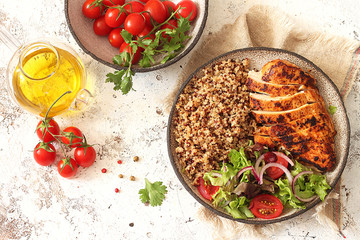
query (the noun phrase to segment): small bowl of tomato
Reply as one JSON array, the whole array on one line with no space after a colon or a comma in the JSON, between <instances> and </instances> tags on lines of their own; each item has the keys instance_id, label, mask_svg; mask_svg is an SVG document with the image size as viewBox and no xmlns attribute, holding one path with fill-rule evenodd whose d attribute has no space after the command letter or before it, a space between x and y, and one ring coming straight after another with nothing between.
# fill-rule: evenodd
<instances>
[{"instance_id":1,"label":"small bowl of tomato","mask_svg":"<svg viewBox=\"0 0 360 240\"><path fill-rule=\"evenodd\" d=\"M129 53L128 55L133 54L132 48L128 46L121 33L124 29L131 35L130 38L134 41L141 38L153 40L156 39L156 32L162 30L160 40L156 51L163 49L165 40L172 41L172 37L167 36L163 29L167 28L171 30L175 28L184 29L177 26L179 15L189 20L190 24L190 28L184 34L190 37L181 44L181 48L173 53L165 62L164 58L167 56L164 51L149 57L143 57L149 52L140 47L136 51L133 56L131 68L133 72L147 72L160 69L168 66L178 61L192 50L198 41L204 29L207 17L208 7L208 0L172 0L168 1L152 0L141 0L137 1L119 0L65 0L65 10L66 18L70 31L82 50L96 60L108 66L118 70L127 69L124 65L125 59L120 57L121 63L113 58L125 51Z\"/></svg>"}]
</instances>

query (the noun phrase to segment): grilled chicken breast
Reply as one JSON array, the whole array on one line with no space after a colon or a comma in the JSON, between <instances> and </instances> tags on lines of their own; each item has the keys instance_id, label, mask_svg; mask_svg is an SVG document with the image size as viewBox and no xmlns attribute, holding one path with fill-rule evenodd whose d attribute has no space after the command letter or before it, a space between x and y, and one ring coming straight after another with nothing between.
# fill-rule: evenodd
<instances>
[{"instance_id":1,"label":"grilled chicken breast","mask_svg":"<svg viewBox=\"0 0 360 240\"><path fill-rule=\"evenodd\" d=\"M256 93L250 93L250 107L255 110L274 111L284 111L293 109L298 108L308 103L312 103L319 102L324 105L323 99L319 95L318 91L311 89L306 90L298 92L293 95L274 97L268 95Z\"/></svg>"},{"instance_id":2,"label":"grilled chicken breast","mask_svg":"<svg viewBox=\"0 0 360 240\"><path fill-rule=\"evenodd\" d=\"M334 143L334 138L336 132L330 116L325 107L325 103L316 86L316 79L295 65L285 60L274 60L264 65L260 72L250 71L248 77L246 84L251 91L250 96L250 105L252 109L252 114L259 126L254 135L254 142L273 148L277 148L281 147L290 151L296 159L306 164L311 164L321 171L331 171L335 165L336 157Z\"/></svg>"},{"instance_id":3,"label":"grilled chicken breast","mask_svg":"<svg viewBox=\"0 0 360 240\"><path fill-rule=\"evenodd\" d=\"M274 97L277 96L283 96L292 95L302 90L309 89L316 89L315 87L311 85L312 86L298 85L300 84L294 85L287 85L271 83L263 81L261 75L262 77L261 72L250 71L248 75L248 79L247 80L246 85L250 90L255 92L267 94Z\"/></svg>"},{"instance_id":4,"label":"grilled chicken breast","mask_svg":"<svg viewBox=\"0 0 360 240\"><path fill-rule=\"evenodd\" d=\"M269 62L263 66L261 70L262 76L262 81L269 82L277 84L286 84L290 85L297 84L308 86L316 86L316 79L309 74L304 72L302 69L288 61L284 60L277 59Z\"/></svg>"}]
</instances>

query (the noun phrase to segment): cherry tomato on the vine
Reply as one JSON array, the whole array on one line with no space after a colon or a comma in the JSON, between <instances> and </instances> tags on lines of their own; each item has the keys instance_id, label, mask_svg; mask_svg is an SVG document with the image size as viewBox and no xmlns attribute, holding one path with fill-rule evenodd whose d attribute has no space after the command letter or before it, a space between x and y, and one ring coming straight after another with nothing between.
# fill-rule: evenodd
<instances>
[{"instance_id":1,"label":"cherry tomato on the vine","mask_svg":"<svg viewBox=\"0 0 360 240\"><path fill-rule=\"evenodd\" d=\"M85 146L81 146L76 148L74 153L74 157L76 161L78 164L79 165L83 167L88 167L92 165L95 161L96 157L96 152L92 146L86 145Z\"/></svg>"},{"instance_id":2,"label":"cherry tomato on the vine","mask_svg":"<svg viewBox=\"0 0 360 240\"><path fill-rule=\"evenodd\" d=\"M122 8L110 8L106 11L105 16L105 21L108 26L114 28L116 28L123 24L126 17L126 10Z\"/></svg>"},{"instance_id":3,"label":"cherry tomato on the vine","mask_svg":"<svg viewBox=\"0 0 360 240\"><path fill-rule=\"evenodd\" d=\"M111 32L112 28L107 25L105 21L105 17L103 16L95 20L93 24L93 30L95 34L101 36L105 36L109 34Z\"/></svg>"},{"instance_id":4,"label":"cherry tomato on the vine","mask_svg":"<svg viewBox=\"0 0 360 240\"><path fill-rule=\"evenodd\" d=\"M126 4L124 7L125 11L126 9L127 14L134 13L139 13L143 11L144 9L144 5L142 3L135 1L131 1L127 3Z\"/></svg>"},{"instance_id":5,"label":"cherry tomato on the vine","mask_svg":"<svg viewBox=\"0 0 360 240\"><path fill-rule=\"evenodd\" d=\"M133 53L132 49L129 45L128 43L124 42L120 47L120 48L119 52L121 53L125 51L131 55ZM134 55L132 62L132 64L135 64L140 60L141 56L141 52L142 52L141 48L138 47L137 50Z\"/></svg>"},{"instance_id":6,"label":"cherry tomato on the vine","mask_svg":"<svg viewBox=\"0 0 360 240\"><path fill-rule=\"evenodd\" d=\"M171 13L175 11L176 7L175 3L171 1L165 1L163 2L162 2L165 7L166 11L166 19L170 17Z\"/></svg>"},{"instance_id":7,"label":"cherry tomato on the vine","mask_svg":"<svg viewBox=\"0 0 360 240\"><path fill-rule=\"evenodd\" d=\"M33 156L36 162L40 165L44 166L48 166L52 164L55 160L56 156L56 151L54 147L51 143L47 143L41 142L37 144L34 149Z\"/></svg>"},{"instance_id":8,"label":"cherry tomato on the vine","mask_svg":"<svg viewBox=\"0 0 360 240\"><path fill-rule=\"evenodd\" d=\"M83 135L80 129L79 129L75 127L71 126L72 127L68 127L62 131L62 135L61 140L64 144L69 145L70 145L71 148L74 148L80 146L83 140Z\"/></svg>"},{"instance_id":9,"label":"cherry tomato on the vine","mask_svg":"<svg viewBox=\"0 0 360 240\"><path fill-rule=\"evenodd\" d=\"M60 131L60 129L58 123L52 118L47 118L47 119L39 121L39 122L36 129L37 136L38 136L40 140L47 143L55 140L54 135L57 136L59 135ZM46 127L47 125L47 129Z\"/></svg>"},{"instance_id":10,"label":"cherry tomato on the vine","mask_svg":"<svg viewBox=\"0 0 360 240\"><path fill-rule=\"evenodd\" d=\"M121 45L124 41L123 37L121 35L121 31L124 29L122 28L114 28L109 34L108 38L110 43L113 47L120 48Z\"/></svg>"},{"instance_id":11,"label":"cherry tomato on the vine","mask_svg":"<svg viewBox=\"0 0 360 240\"><path fill-rule=\"evenodd\" d=\"M151 26L152 23L150 19L151 17L158 25L166 20L166 10L164 5L161 1L157 0L150 0L145 4L144 9L147 13L144 13L144 15L146 19L146 24L150 26Z\"/></svg>"},{"instance_id":12,"label":"cherry tomato on the vine","mask_svg":"<svg viewBox=\"0 0 360 240\"><path fill-rule=\"evenodd\" d=\"M170 30L174 29L178 27L177 20L173 19L170 19L167 23L161 26L160 29L164 30L165 29L170 29ZM170 41L172 37L171 37L167 34L164 32L162 34L163 37L168 39L168 41Z\"/></svg>"},{"instance_id":13,"label":"cherry tomato on the vine","mask_svg":"<svg viewBox=\"0 0 360 240\"><path fill-rule=\"evenodd\" d=\"M144 30L145 26L145 20L144 16L139 13L132 13L128 15L125 20L124 25L125 30L132 34L134 36L138 35L140 33Z\"/></svg>"},{"instance_id":14,"label":"cherry tomato on the vine","mask_svg":"<svg viewBox=\"0 0 360 240\"><path fill-rule=\"evenodd\" d=\"M96 1L97 0L89 0L85 1L82 7L82 11L85 17L92 19L96 19L100 17L102 15L104 8L101 4L97 4Z\"/></svg>"},{"instance_id":15,"label":"cherry tomato on the vine","mask_svg":"<svg viewBox=\"0 0 360 240\"><path fill-rule=\"evenodd\" d=\"M102 3L103 4L108 7L116 5L123 5L125 2L125 0L103 0Z\"/></svg>"},{"instance_id":16,"label":"cherry tomato on the vine","mask_svg":"<svg viewBox=\"0 0 360 240\"><path fill-rule=\"evenodd\" d=\"M152 28L146 25L143 31L137 35L137 39L139 39L143 37L144 37L146 38L143 39L147 39L154 40L155 38L155 34L153 33L149 35L150 31L151 33ZM148 34L149 36L147 36ZM146 36L148 37L146 37L144 36Z\"/></svg>"},{"instance_id":17,"label":"cherry tomato on the vine","mask_svg":"<svg viewBox=\"0 0 360 240\"><path fill-rule=\"evenodd\" d=\"M76 173L78 168L76 161L72 158L66 158L61 160L60 160L57 166L58 171L61 176L65 178L70 178L74 176L75 176Z\"/></svg>"},{"instance_id":18,"label":"cherry tomato on the vine","mask_svg":"<svg viewBox=\"0 0 360 240\"><path fill-rule=\"evenodd\" d=\"M179 18L179 15L183 17L184 18L186 18L191 14L189 21L193 21L196 18L197 14L197 7L195 3L193 1L189 0L182 0L184 1L180 1L176 6L176 11L179 7L183 8L176 13L176 17Z\"/></svg>"}]
</instances>

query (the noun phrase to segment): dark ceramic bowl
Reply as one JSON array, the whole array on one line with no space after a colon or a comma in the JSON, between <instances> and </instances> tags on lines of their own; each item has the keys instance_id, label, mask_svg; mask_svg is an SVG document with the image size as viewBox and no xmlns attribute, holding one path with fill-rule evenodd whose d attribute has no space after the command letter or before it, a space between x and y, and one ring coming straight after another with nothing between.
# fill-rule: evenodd
<instances>
[{"instance_id":1,"label":"dark ceramic bowl","mask_svg":"<svg viewBox=\"0 0 360 240\"><path fill-rule=\"evenodd\" d=\"M337 163L335 168L332 172L326 173L328 182L333 190L340 177L346 164L349 149L350 135L350 128L348 119L344 105L339 92L335 85L323 71L310 61L299 55L285 50L265 48L246 48L232 51L224 54L210 61L199 68L193 73L181 87L171 110L168 124L167 137L168 151L171 163L177 176L183 185L196 200L215 213L223 217L237 221L250 224L268 224L283 221L299 215L305 212L321 202L319 198L314 199L313 201L306 204L306 209L284 209L282 215L275 219L267 220L257 218L253 219L233 219L232 216L223 210L214 208L211 203L202 197L194 186L192 186L189 178L181 170L182 168L178 160L175 150L177 143L174 137L174 124L173 120L177 113L175 106L178 100L179 96L183 91L186 85L195 77L200 78L203 74L201 70L210 66L220 61L228 59L241 59L248 58L250 61L250 69L254 68L259 70L266 63L275 59L287 59L305 70L309 70L313 76L317 79L317 85L326 104L330 104L337 107L337 111L332 117L337 134L335 138L335 146L337 157Z\"/></svg>"},{"instance_id":2,"label":"dark ceramic bowl","mask_svg":"<svg viewBox=\"0 0 360 240\"><path fill-rule=\"evenodd\" d=\"M117 69L125 69L124 67L114 64L112 58L119 53L119 49L112 47L109 42L107 36L97 36L93 31L93 20L86 18L82 13L82 6L85 0L65 0L65 9L66 19L70 30L73 36L84 52L88 54L96 60L110 67ZM133 71L138 72L147 72L157 70L168 66L178 61L192 50L200 38L204 29L206 23L208 11L208 0L193 0L196 4L198 8L197 18L192 22L189 34L192 37L185 43L185 47L179 52L177 56L163 64L160 63L160 59L154 59L159 63L147 68L142 68L137 65L133 65ZM175 4L181 0L174 0Z\"/></svg>"}]
</instances>

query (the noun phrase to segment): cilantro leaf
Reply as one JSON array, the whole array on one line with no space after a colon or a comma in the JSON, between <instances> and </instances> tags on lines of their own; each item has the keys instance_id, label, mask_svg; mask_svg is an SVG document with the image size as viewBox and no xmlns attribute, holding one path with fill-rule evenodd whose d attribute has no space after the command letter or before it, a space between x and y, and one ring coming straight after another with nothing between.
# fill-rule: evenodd
<instances>
[{"instance_id":1,"label":"cilantro leaf","mask_svg":"<svg viewBox=\"0 0 360 240\"><path fill-rule=\"evenodd\" d=\"M329 108L329 112L331 115L335 114L336 110L337 112L337 107L330 105Z\"/></svg>"},{"instance_id":2,"label":"cilantro leaf","mask_svg":"<svg viewBox=\"0 0 360 240\"><path fill-rule=\"evenodd\" d=\"M116 71L113 73L108 73L106 76L106 82L113 82L115 86L114 87L113 89L116 90L121 90L123 94L127 94L132 88L132 77L134 74L129 67L127 70L122 70Z\"/></svg>"},{"instance_id":3,"label":"cilantro leaf","mask_svg":"<svg viewBox=\"0 0 360 240\"><path fill-rule=\"evenodd\" d=\"M121 35L126 43L130 43L132 41L132 37L133 37L131 33L130 33L124 29L123 29L120 34L121 34Z\"/></svg>"},{"instance_id":4,"label":"cilantro leaf","mask_svg":"<svg viewBox=\"0 0 360 240\"><path fill-rule=\"evenodd\" d=\"M167 193L166 186L162 185L162 182L159 181L152 183L146 178L145 179L145 188L139 190L140 198L140 199L143 203L147 203L149 202L151 206L158 206L162 204L164 197L165 199L165 194Z\"/></svg>"}]
</instances>

